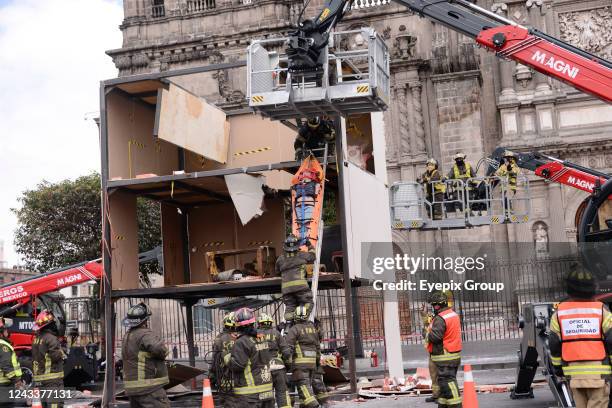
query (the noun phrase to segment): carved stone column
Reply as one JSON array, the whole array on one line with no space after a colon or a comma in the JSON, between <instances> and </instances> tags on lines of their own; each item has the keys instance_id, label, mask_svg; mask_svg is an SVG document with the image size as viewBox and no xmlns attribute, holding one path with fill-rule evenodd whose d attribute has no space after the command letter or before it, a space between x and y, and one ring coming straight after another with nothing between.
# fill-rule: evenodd
<instances>
[{"instance_id":1,"label":"carved stone column","mask_svg":"<svg viewBox=\"0 0 612 408\"><path fill-rule=\"evenodd\" d=\"M397 98L399 106L399 132L400 138L399 142L400 148L400 157L405 158L411 154L411 147L409 127L409 122L407 100L407 83L401 83L397 85Z\"/></svg>"},{"instance_id":2,"label":"carved stone column","mask_svg":"<svg viewBox=\"0 0 612 408\"><path fill-rule=\"evenodd\" d=\"M414 139L412 155L415 156L422 155L426 155L425 132L424 126L423 111L421 100L422 84L419 82L411 82L409 85L412 96L413 107L414 129L413 136L414 134Z\"/></svg>"},{"instance_id":3,"label":"carved stone column","mask_svg":"<svg viewBox=\"0 0 612 408\"><path fill-rule=\"evenodd\" d=\"M543 12L542 6L543 4L543 0L527 0L526 5L528 11L530 23L532 27L540 28L543 32L543 24L544 22L542 18ZM549 82L548 77L536 71L535 76L535 92L537 96L542 95L551 94L551 88Z\"/></svg>"},{"instance_id":4,"label":"carved stone column","mask_svg":"<svg viewBox=\"0 0 612 408\"><path fill-rule=\"evenodd\" d=\"M501 83L501 94L499 98L499 102L507 102L516 100L516 91L514 87L513 73L516 65L513 61L503 61L499 60L499 68ZM504 3L494 3L491 8L492 11L506 18L507 16L508 5Z\"/></svg>"}]
</instances>

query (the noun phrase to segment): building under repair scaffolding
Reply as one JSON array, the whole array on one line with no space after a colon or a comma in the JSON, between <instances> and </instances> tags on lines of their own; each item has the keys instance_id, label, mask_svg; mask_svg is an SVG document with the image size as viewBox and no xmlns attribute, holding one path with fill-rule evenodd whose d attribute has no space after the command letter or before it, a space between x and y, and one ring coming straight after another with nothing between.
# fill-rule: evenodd
<instances>
[{"instance_id":1,"label":"building under repair scaffolding","mask_svg":"<svg viewBox=\"0 0 612 408\"><path fill-rule=\"evenodd\" d=\"M213 75L220 70L234 70L239 77L245 63L238 62L104 81L101 85L101 137L103 200L103 238L105 339L106 361L104 406L115 398L114 345L121 343L115 326L122 316L116 315L115 302L119 299L178 299L185 305L186 337L190 365L195 363L193 306L202 299L234 298L239 296L280 293L280 277L274 276L273 259L280 253L287 230L287 211L291 175L300 167L294 156L295 122L272 122L243 109L219 109L201 98ZM355 367L351 303L351 291L361 280L361 241L391 242L391 232L385 158L384 126L381 113L361 113L338 119L335 152L328 160L326 190L334 194L338 226L341 232L338 239L324 238L322 261L328 272L320 274L319 289L344 288L350 371L354 385ZM163 249L163 287L142 289L139 281L137 202L138 197L160 202ZM396 360L388 362L390 370L401 370L401 355L397 303L390 300L384 311L385 333L396 340L386 344L388 354ZM331 262L332 252L341 264Z\"/></svg>"}]
</instances>

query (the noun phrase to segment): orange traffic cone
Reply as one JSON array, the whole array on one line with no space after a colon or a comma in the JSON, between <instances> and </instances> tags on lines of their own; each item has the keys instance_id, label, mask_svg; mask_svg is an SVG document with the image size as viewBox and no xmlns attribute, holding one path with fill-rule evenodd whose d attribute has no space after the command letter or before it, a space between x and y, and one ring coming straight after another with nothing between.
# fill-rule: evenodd
<instances>
[{"instance_id":1,"label":"orange traffic cone","mask_svg":"<svg viewBox=\"0 0 612 408\"><path fill-rule=\"evenodd\" d=\"M210 385L210 381L208 378L204 378L203 381L202 403L202 408L214 408L214 402L212 394L211 386Z\"/></svg>"},{"instance_id":2,"label":"orange traffic cone","mask_svg":"<svg viewBox=\"0 0 612 408\"><path fill-rule=\"evenodd\" d=\"M477 408L479 407L472 371L471 365L464 365L464 377L463 400L463 408Z\"/></svg>"},{"instance_id":3,"label":"orange traffic cone","mask_svg":"<svg viewBox=\"0 0 612 408\"><path fill-rule=\"evenodd\" d=\"M32 395L32 399L31 408L42 408L42 405L40 397L39 390L37 389L33 389Z\"/></svg>"}]
</instances>

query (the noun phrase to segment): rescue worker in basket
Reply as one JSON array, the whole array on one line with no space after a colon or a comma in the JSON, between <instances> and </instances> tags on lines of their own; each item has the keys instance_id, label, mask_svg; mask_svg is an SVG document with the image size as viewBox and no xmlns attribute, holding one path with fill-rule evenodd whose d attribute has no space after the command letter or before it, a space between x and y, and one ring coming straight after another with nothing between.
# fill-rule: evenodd
<instances>
[{"instance_id":1,"label":"rescue worker in basket","mask_svg":"<svg viewBox=\"0 0 612 408\"><path fill-rule=\"evenodd\" d=\"M470 163L465 161L466 157L465 153L458 152L454 157L454 165L447 175L447 179L460 181L463 183L452 183L453 189L451 197L452 200L461 200L452 202L455 211L468 210L468 204L466 195L458 192L463 190L463 186L465 186L465 190L471 199L474 197L474 187L475 189L474 181L468 180L476 176Z\"/></svg>"},{"instance_id":2,"label":"rescue worker in basket","mask_svg":"<svg viewBox=\"0 0 612 408\"><path fill-rule=\"evenodd\" d=\"M221 406L230 408L235 406L232 393L231 372L225 364L225 357L230 354L233 346L238 336L235 326L234 312L230 312L224 316L223 323L223 328L222 332L218 334L213 343L212 350L213 350L212 363L209 376L212 383L217 389Z\"/></svg>"},{"instance_id":3,"label":"rescue worker in basket","mask_svg":"<svg viewBox=\"0 0 612 408\"><path fill-rule=\"evenodd\" d=\"M426 163L426 170L416 181L423 185L426 193L426 199L429 203L433 203L430 207L426 207L426 210L429 216L436 220L442 219L442 207L446 190L446 186L444 182L441 174L438 168L438 164L437 160L430 158Z\"/></svg>"},{"instance_id":4,"label":"rescue worker in basket","mask_svg":"<svg viewBox=\"0 0 612 408\"><path fill-rule=\"evenodd\" d=\"M25 386L22 380L22 371L12 344L9 339L9 328L13 323L12 319L0 317L0 396L8 396L10 388L21 389ZM13 402L1 401L0 407L9 407L18 406L18 401Z\"/></svg>"},{"instance_id":5,"label":"rescue worker in basket","mask_svg":"<svg viewBox=\"0 0 612 408\"><path fill-rule=\"evenodd\" d=\"M59 390L63 389L64 370L64 361L67 357L62 348L59 338L59 329L53 313L47 310L43 310L37 315L33 326L36 336L32 344L33 378L34 382L41 388L47 390ZM56 408L64 406L60 399L49 399L43 402L43 406L47 407Z\"/></svg>"},{"instance_id":6,"label":"rescue worker in basket","mask_svg":"<svg viewBox=\"0 0 612 408\"><path fill-rule=\"evenodd\" d=\"M234 400L236 408L274 408L274 397L272 376L269 365L271 359L268 341L258 340L258 333L255 326L256 318L252 309L242 308L235 312L236 327L239 335L230 353L224 359L232 371Z\"/></svg>"},{"instance_id":7,"label":"rescue worker in basket","mask_svg":"<svg viewBox=\"0 0 612 408\"><path fill-rule=\"evenodd\" d=\"M291 352L287 344L285 339L275 327L273 318L267 314L263 313L258 317L258 335L260 339L267 342L269 347L271 360L269 364L271 372L276 404L278 408L290 408L292 407L287 384L287 372L286 367L291 365Z\"/></svg>"},{"instance_id":8,"label":"rescue worker in basket","mask_svg":"<svg viewBox=\"0 0 612 408\"><path fill-rule=\"evenodd\" d=\"M506 190L505 203L506 211L509 216L512 212L512 208L511 197L516 196L517 186L517 180L520 173L520 169L516 162L516 155L513 151L505 150L503 157L503 162L494 174L507 182L507 186Z\"/></svg>"},{"instance_id":9,"label":"rescue worker in basket","mask_svg":"<svg viewBox=\"0 0 612 408\"><path fill-rule=\"evenodd\" d=\"M437 401L439 408L456 408L461 407L461 397L456 378L461 359L462 342L460 317L448 304L448 297L443 291L431 293L429 301L433 308L434 316L426 334L427 349L436 368L438 377L439 395Z\"/></svg>"},{"instance_id":10,"label":"rescue worker in basket","mask_svg":"<svg viewBox=\"0 0 612 408\"><path fill-rule=\"evenodd\" d=\"M566 278L566 290L569 298L558 305L557 310L551 318L550 325L549 344L552 362L557 376L568 378L571 391L577 408L608 408L610 394L610 379L612 375L612 369L610 361L612 352L612 315L606 306L601 302L593 300L598 284L590 271L582 270L576 263Z\"/></svg>"},{"instance_id":11,"label":"rescue worker in basket","mask_svg":"<svg viewBox=\"0 0 612 408\"><path fill-rule=\"evenodd\" d=\"M286 341L291 351L292 357L292 380L297 387L300 400L300 407L311 408L315 408L320 406L320 402L316 398L313 388L313 382L320 357L320 341L318 332L313 323L308 320L311 311L304 305L301 305L296 308L295 315L295 323L288 331L286 337Z\"/></svg>"},{"instance_id":12,"label":"rescue worker in basket","mask_svg":"<svg viewBox=\"0 0 612 408\"><path fill-rule=\"evenodd\" d=\"M295 155L295 159L299 161L305 158L315 149L315 156L319 157L323 157L323 150L317 150L319 149L323 149L326 143L332 143L335 139L335 129L332 121L319 118L321 117L313 117L308 119L306 123L304 123L299 127L297 136L294 143Z\"/></svg>"},{"instance_id":13,"label":"rescue worker in basket","mask_svg":"<svg viewBox=\"0 0 612 408\"><path fill-rule=\"evenodd\" d=\"M289 323L293 321L295 309L299 305L303 305L309 313L313 305L313 295L308 283L306 276L306 265L311 264L315 261L316 255L313 247L309 240L305 241L310 251L299 251L300 244L298 238L292 234L286 238L284 245L284 254L278 257L275 265L276 273L282 277L282 284L281 288L282 298L285 308L284 319Z\"/></svg>"},{"instance_id":14,"label":"rescue worker in basket","mask_svg":"<svg viewBox=\"0 0 612 408\"><path fill-rule=\"evenodd\" d=\"M149 307L142 302L129 308L126 316L122 322L123 326L129 328L122 342L122 356L125 394L129 397L131 407L154 408L171 407L163 386L169 383L168 371L165 359L169 352L165 343L147 326L151 313Z\"/></svg>"}]
</instances>

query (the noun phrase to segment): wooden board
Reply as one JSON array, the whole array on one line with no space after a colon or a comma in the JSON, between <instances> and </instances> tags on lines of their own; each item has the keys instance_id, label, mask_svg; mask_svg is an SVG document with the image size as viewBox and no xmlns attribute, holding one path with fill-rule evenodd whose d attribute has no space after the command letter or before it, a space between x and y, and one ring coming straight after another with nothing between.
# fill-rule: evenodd
<instances>
[{"instance_id":1,"label":"wooden board","mask_svg":"<svg viewBox=\"0 0 612 408\"><path fill-rule=\"evenodd\" d=\"M229 132L229 124L223 111L208 103L203 99L175 85L171 84L168 89L161 89L161 101L158 97L157 106L157 117L158 123L155 132L159 138L216 162L221 163L227 163Z\"/></svg>"},{"instance_id":2,"label":"wooden board","mask_svg":"<svg viewBox=\"0 0 612 408\"><path fill-rule=\"evenodd\" d=\"M111 261L112 289L139 289L138 239L138 235L136 201L136 196L118 191L109 196L109 211L111 230Z\"/></svg>"},{"instance_id":3,"label":"wooden board","mask_svg":"<svg viewBox=\"0 0 612 408\"><path fill-rule=\"evenodd\" d=\"M162 238L164 267L164 286L190 283L185 281L184 270L183 241L181 225L182 225L182 216L178 211L176 207L161 203Z\"/></svg>"}]
</instances>

